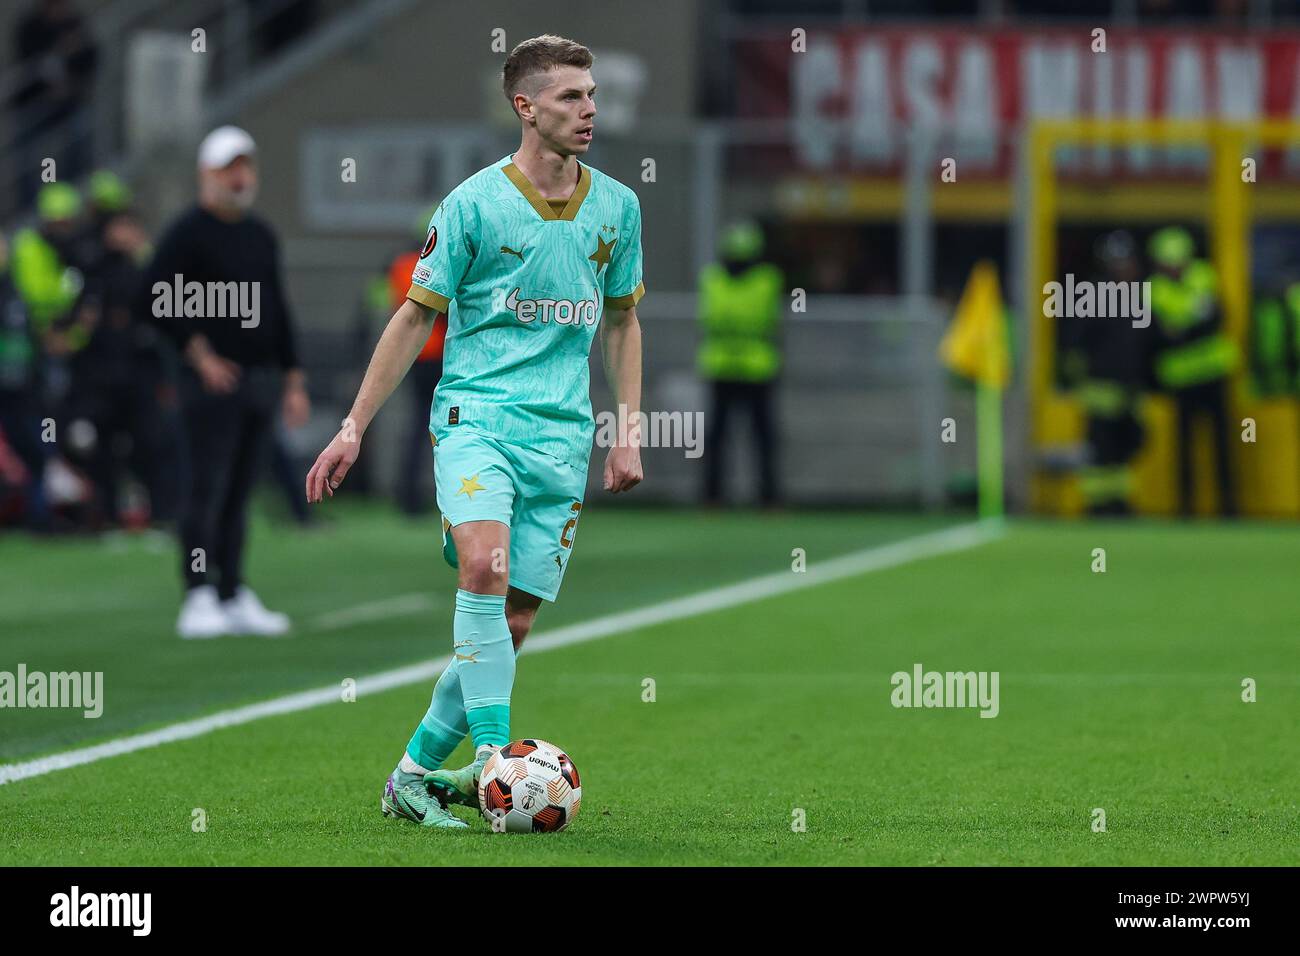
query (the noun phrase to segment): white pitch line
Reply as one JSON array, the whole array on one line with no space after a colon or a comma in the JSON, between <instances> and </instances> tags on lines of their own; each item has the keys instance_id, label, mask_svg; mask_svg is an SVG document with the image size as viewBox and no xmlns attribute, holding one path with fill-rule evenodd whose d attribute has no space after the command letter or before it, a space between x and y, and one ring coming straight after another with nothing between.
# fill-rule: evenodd
<instances>
[{"instance_id":1,"label":"white pitch line","mask_svg":"<svg viewBox=\"0 0 1300 956\"><path fill-rule=\"evenodd\" d=\"M322 614L310 621L306 627L311 630L335 630L361 623L368 623L432 610L438 603L432 595L417 592L388 598Z\"/></svg>"},{"instance_id":2,"label":"white pitch line","mask_svg":"<svg viewBox=\"0 0 1300 956\"><path fill-rule=\"evenodd\" d=\"M966 524L822 561L810 560L806 572L780 571L681 598L556 629L529 640L520 653L538 653L680 619L709 613L770 597L977 546L999 535L1000 525ZM189 739L272 716L294 713L342 700L341 685L331 685L224 711L150 731L15 764L0 765L0 785L39 776L178 741ZM432 680L440 674L450 658L446 656L359 678L355 689L358 697ZM360 620L373 620L377 602L334 614L334 618L363 610ZM400 599L389 607L392 614L410 613L410 602Z\"/></svg>"}]
</instances>

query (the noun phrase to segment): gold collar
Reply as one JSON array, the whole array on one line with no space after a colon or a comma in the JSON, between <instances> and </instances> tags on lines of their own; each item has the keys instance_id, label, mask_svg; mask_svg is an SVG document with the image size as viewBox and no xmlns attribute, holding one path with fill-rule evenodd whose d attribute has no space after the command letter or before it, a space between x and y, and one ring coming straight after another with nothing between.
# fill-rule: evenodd
<instances>
[{"instance_id":1,"label":"gold collar","mask_svg":"<svg viewBox=\"0 0 1300 956\"><path fill-rule=\"evenodd\" d=\"M557 216L549 203L520 169L512 161L501 168L507 177L542 218L547 221L563 220L568 221L574 220L590 188L591 178L590 173L586 166L578 162L580 173L578 182L563 211Z\"/></svg>"}]
</instances>

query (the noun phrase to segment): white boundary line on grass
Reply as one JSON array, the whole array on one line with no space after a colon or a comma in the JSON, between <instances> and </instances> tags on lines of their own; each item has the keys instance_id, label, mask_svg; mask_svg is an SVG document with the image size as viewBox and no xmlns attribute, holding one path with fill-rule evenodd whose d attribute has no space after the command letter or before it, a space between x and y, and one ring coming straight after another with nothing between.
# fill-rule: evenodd
<instances>
[{"instance_id":1,"label":"white boundary line on grass","mask_svg":"<svg viewBox=\"0 0 1300 956\"><path fill-rule=\"evenodd\" d=\"M418 592L387 598L321 614L307 623L307 630L336 630L362 623L366 623L433 610L438 603L431 594Z\"/></svg>"},{"instance_id":2,"label":"white boundary line on grass","mask_svg":"<svg viewBox=\"0 0 1300 956\"><path fill-rule=\"evenodd\" d=\"M521 653L538 653L666 622L696 616L806 588L974 547L999 535L1000 525L973 523L933 532L822 561L810 560L806 572L781 571L626 612L609 615L542 633L525 644ZM283 696L93 745L14 764L0 765L0 785L43 775L174 742L185 740L268 717L293 713L341 701L339 684ZM358 697L436 679L450 658L446 656L359 678L355 689ZM374 619L375 602L334 614L345 619L351 611L360 611L359 619ZM404 600L394 605L393 615L410 613L410 602Z\"/></svg>"}]
</instances>

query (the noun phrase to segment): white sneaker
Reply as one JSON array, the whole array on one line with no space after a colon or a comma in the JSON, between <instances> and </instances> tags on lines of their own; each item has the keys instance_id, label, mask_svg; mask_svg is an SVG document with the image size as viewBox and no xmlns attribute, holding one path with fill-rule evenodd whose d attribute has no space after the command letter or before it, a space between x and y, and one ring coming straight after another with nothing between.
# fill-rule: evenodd
<instances>
[{"instance_id":1,"label":"white sneaker","mask_svg":"<svg viewBox=\"0 0 1300 956\"><path fill-rule=\"evenodd\" d=\"M177 622L177 635L184 639L205 639L219 637L230 632L229 622L220 602L214 586L205 585L188 590Z\"/></svg>"},{"instance_id":2,"label":"white sneaker","mask_svg":"<svg viewBox=\"0 0 1300 956\"><path fill-rule=\"evenodd\" d=\"M220 608L228 621L231 633L265 636L279 636L287 633L290 627L290 618L282 613L269 611L261 602L251 589L240 585L234 598L220 602Z\"/></svg>"}]
</instances>

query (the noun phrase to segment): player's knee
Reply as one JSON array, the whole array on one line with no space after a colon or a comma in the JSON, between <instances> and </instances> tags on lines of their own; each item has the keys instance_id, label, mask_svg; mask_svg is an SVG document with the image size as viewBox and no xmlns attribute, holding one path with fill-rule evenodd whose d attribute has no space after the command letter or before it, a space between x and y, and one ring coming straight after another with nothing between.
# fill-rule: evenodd
<instances>
[{"instance_id":1,"label":"player's knee","mask_svg":"<svg viewBox=\"0 0 1300 956\"><path fill-rule=\"evenodd\" d=\"M483 552L462 557L460 563L459 586L463 590L481 594L495 594L504 593L508 576L508 567L505 563L495 559L491 552Z\"/></svg>"}]
</instances>

